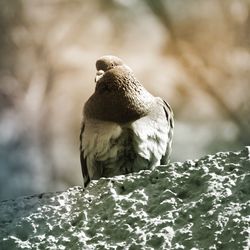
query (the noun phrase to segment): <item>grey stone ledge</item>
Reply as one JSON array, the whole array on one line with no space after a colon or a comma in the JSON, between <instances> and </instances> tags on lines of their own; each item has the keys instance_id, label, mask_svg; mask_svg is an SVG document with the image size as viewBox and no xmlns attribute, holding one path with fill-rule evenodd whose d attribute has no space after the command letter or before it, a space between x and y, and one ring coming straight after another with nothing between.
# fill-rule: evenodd
<instances>
[{"instance_id":1,"label":"grey stone ledge","mask_svg":"<svg viewBox=\"0 0 250 250\"><path fill-rule=\"evenodd\" d=\"M159 166L152 170L146 170L124 176L119 176L112 178L103 178L97 181L92 181L88 188L84 189L78 186L73 187L64 192L48 193L19 198L0 202L0 250L13 249L194 249L250 249L250 147L246 147L240 152L221 152L214 155L208 155L198 160L181 163L173 163L166 166Z\"/></svg>"}]
</instances>

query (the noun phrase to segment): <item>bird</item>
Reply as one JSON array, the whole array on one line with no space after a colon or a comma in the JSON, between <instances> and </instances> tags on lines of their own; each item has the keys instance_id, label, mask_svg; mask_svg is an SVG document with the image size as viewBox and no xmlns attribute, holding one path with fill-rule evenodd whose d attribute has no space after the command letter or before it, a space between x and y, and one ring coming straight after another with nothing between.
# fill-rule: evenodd
<instances>
[{"instance_id":1,"label":"bird","mask_svg":"<svg viewBox=\"0 0 250 250\"><path fill-rule=\"evenodd\" d=\"M173 112L169 104L161 98L153 96L137 79L130 67L125 64L122 59L111 55L107 55L99 58L96 62L95 91L84 104L80 135L80 159L84 185L86 188L91 180L97 180L103 177L112 177L118 175L123 175L148 169L153 169L159 165L164 165L168 164L171 151L174 126Z\"/></svg>"}]
</instances>

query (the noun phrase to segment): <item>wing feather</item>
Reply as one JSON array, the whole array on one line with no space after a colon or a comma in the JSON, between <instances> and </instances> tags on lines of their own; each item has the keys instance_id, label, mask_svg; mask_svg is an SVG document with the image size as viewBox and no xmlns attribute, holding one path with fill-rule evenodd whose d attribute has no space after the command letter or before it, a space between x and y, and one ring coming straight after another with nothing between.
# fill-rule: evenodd
<instances>
[{"instance_id":1,"label":"wing feather","mask_svg":"<svg viewBox=\"0 0 250 250\"><path fill-rule=\"evenodd\" d=\"M172 140L173 136L174 122L174 117L173 112L169 104L164 100L162 100L164 112L165 112L166 118L168 122L169 126L168 133L168 141L165 153L166 154L162 157L161 162L162 165L167 164L169 161L169 156L171 152Z\"/></svg>"},{"instance_id":2,"label":"wing feather","mask_svg":"<svg viewBox=\"0 0 250 250\"><path fill-rule=\"evenodd\" d=\"M84 187L85 187L89 184L90 180L87 166L86 157L84 157L84 151L83 147L82 142L84 131L85 126L84 122L82 122L80 134L80 160L82 173L84 181Z\"/></svg>"}]
</instances>

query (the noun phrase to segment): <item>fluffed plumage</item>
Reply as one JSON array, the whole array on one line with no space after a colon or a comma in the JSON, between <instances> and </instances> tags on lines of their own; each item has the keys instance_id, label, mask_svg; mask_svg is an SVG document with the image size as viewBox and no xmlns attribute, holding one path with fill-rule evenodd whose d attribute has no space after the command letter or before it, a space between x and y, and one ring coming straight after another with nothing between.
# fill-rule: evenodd
<instances>
[{"instance_id":1,"label":"fluffed plumage","mask_svg":"<svg viewBox=\"0 0 250 250\"><path fill-rule=\"evenodd\" d=\"M95 80L96 84L95 92L88 100L84 106L83 113L83 118L80 136L80 157L84 182L86 187L90 180L135 172L144 169L150 169L158 165L168 163L170 153L173 134L173 113L168 103L159 98L152 95L145 89L135 77L129 67L124 64L122 60L114 56L105 56L96 61L97 72Z\"/></svg>"}]
</instances>

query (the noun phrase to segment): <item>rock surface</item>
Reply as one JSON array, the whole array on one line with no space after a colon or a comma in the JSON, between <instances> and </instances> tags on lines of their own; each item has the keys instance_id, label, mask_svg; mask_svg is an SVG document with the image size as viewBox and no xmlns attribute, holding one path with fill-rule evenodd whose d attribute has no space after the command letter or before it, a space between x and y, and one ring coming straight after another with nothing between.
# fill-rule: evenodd
<instances>
[{"instance_id":1,"label":"rock surface","mask_svg":"<svg viewBox=\"0 0 250 250\"><path fill-rule=\"evenodd\" d=\"M239 152L229 152L206 156L196 161L187 161L183 163L174 163L167 166L160 166L151 171L143 171L129 175L107 179L103 178L98 181L93 181L85 191L80 187L74 187L64 192L37 195L0 202L0 249L102 249L221 249L250 249L250 146Z\"/></svg>"}]
</instances>

